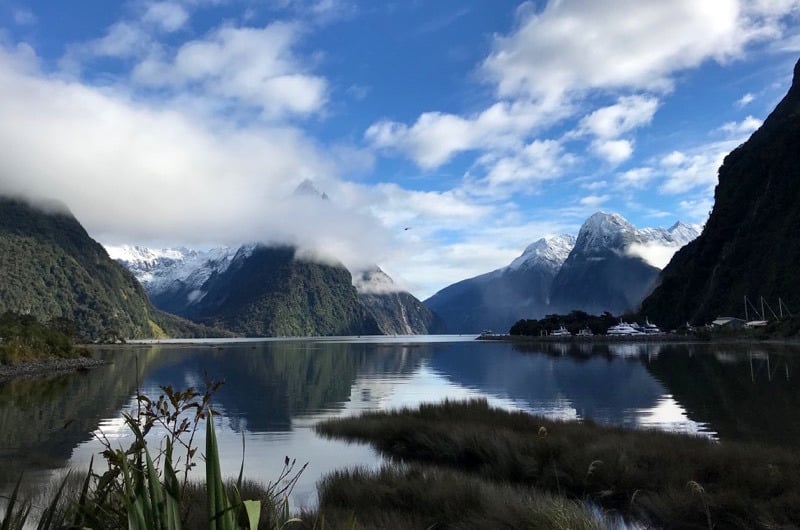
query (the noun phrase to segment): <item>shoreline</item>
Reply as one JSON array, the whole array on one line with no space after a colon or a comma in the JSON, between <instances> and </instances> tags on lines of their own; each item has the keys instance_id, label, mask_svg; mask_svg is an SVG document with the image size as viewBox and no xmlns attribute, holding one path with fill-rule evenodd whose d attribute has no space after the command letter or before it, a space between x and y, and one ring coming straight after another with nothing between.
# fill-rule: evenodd
<instances>
[{"instance_id":1,"label":"shoreline","mask_svg":"<svg viewBox=\"0 0 800 530\"><path fill-rule=\"evenodd\" d=\"M61 358L51 357L36 360L15 365L0 365L0 383L16 379L60 374L86 370L109 364L109 361L87 357L67 358Z\"/></svg>"},{"instance_id":2,"label":"shoreline","mask_svg":"<svg viewBox=\"0 0 800 530\"><path fill-rule=\"evenodd\" d=\"M716 337L702 338L686 336L678 336L669 334L645 336L618 336L598 335L586 337L575 336L567 337L498 334L478 337L478 341L491 341L517 343L548 343L581 344L635 343L660 343L683 344L721 344L725 345L746 344L800 346L800 338L779 338L760 339L752 337Z\"/></svg>"}]
</instances>

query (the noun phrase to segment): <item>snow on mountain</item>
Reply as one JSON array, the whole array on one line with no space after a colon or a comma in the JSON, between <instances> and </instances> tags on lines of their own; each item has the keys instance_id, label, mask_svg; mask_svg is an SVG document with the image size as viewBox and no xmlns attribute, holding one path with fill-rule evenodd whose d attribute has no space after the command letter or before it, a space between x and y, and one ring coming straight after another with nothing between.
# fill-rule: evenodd
<instances>
[{"instance_id":1,"label":"snow on mountain","mask_svg":"<svg viewBox=\"0 0 800 530\"><path fill-rule=\"evenodd\" d=\"M700 227L683 223L679 221L668 229L660 228L637 228L620 215L613 213L597 212L588 218L581 228L575 246L576 251L587 256L597 255L610 250L623 255L639 257L649 264L660 269L664 268L676 251L697 237L700 232Z\"/></svg>"},{"instance_id":2,"label":"snow on mountain","mask_svg":"<svg viewBox=\"0 0 800 530\"><path fill-rule=\"evenodd\" d=\"M105 246L109 256L131 271L151 297L167 290L176 282L180 282L192 289L199 289L213 273L220 273L228 269L236 256L243 252L249 255L254 247L250 245L237 248L223 247L202 251L183 248L152 249L144 247L125 245L121 246Z\"/></svg>"},{"instance_id":3,"label":"snow on mountain","mask_svg":"<svg viewBox=\"0 0 800 530\"><path fill-rule=\"evenodd\" d=\"M571 235L558 235L543 238L538 240L527 247L522 254L503 270L519 270L528 269L534 267L542 267L554 271L558 270L567 258L574 247L577 239Z\"/></svg>"}]
</instances>

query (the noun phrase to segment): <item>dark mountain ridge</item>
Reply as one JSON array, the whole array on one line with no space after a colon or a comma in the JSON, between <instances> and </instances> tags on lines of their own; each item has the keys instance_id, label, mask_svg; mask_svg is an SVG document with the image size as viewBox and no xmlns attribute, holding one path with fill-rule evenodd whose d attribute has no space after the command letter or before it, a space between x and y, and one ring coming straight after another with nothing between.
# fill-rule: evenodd
<instances>
[{"instance_id":1,"label":"dark mountain ridge","mask_svg":"<svg viewBox=\"0 0 800 530\"><path fill-rule=\"evenodd\" d=\"M697 324L706 323L719 315L744 317L744 296L756 300L762 295L774 304L779 297L792 309L800 311L800 158L800 61L795 66L792 84L787 94L759 128L746 142L727 155L719 171L719 182L715 190L715 203L703 233L694 241L677 253L660 275L658 288L641 304L641 312L672 328L687 321Z\"/></svg>"}]
</instances>

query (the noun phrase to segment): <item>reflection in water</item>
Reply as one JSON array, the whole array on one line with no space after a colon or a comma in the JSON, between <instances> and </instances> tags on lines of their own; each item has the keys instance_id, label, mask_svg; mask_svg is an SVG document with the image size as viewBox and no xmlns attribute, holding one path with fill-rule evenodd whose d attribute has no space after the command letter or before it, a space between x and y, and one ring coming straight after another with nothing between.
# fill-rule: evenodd
<instances>
[{"instance_id":1,"label":"reflection in water","mask_svg":"<svg viewBox=\"0 0 800 530\"><path fill-rule=\"evenodd\" d=\"M697 346L689 347L665 346L661 356L647 365L647 369L672 392L676 399L686 410L689 417L709 424L721 439L733 439L766 442L797 447L800 434L800 386L793 376L798 361L796 349L783 347L711 346Z\"/></svg>"},{"instance_id":2,"label":"reflection in water","mask_svg":"<svg viewBox=\"0 0 800 530\"><path fill-rule=\"evenodd\" d=\"M268 481L276 476L286 455L311 463L298 488L295 502L314 503L314 482L327 471L347 465L379 465L380 457L369 447L322 439L313 434L312 426L321 419L450 398L486 397L493 405L518 408L552 417L582 419L633 427L651 427L737 439L752 439L794 445L800 430L800 388L793 377L795 359L784 350L638 343L595 344L591 342L516 344L497 342L410 342L389 338L384 342L371 340L299 341L229 344L169 345L103 350L98 355L113 359L113 364L87 373L0 383L0 490L16 478L20 469L45 470L67 466L84 467L99 448L89 434L102 432L124 446L128 441L120 412L134 409L137 384L148 394L156 398L162 385L202 387L205 375L227 381L215 397L215 407L223 414L218 429L224 470L235 475L241 461L241 434L246 432L246 473L250 479Z\"/></svg>"},{"instance_id":3,"label":"reflection in water","mask_svg":"<svg viewBox=\"0 0 800 530\"><path fill-rule=\"evenodd\" d=\"M114 363L97 368L88 373L72 373L46 377L21 379L0 383L0 480L0 486L16 479L20 471L41 468L55 468L65 466L74 447L78 444L90 439L90 433L96 429L102 418L116 416L135 388L137 383L149 369L163 360L155 348L144 348L114 358Z\"/></svg>"},{"instance_id":4,"label":"reflection in water","mask_svg":"<svg viewBox=\"0 0 800 530\"><path fill-rule=\"evenodd\" d=\"M642 362L658 357L660 344L594 344L586 342L557 343L547 342L532 344L498 344L489 355L478 345L469 345L437 355L432 361L432 366L447 377L462 385L477 388L489 394L503 396L524 410L554 418L585 418L604 423L635 427L644 425L666 428L674 427L677 421L674 414L667 418L658 414L660 401L670 392L644 369ZM686 432L706 432L706 427L684 417L679 430Z\"/></svg>"}]
</instances>

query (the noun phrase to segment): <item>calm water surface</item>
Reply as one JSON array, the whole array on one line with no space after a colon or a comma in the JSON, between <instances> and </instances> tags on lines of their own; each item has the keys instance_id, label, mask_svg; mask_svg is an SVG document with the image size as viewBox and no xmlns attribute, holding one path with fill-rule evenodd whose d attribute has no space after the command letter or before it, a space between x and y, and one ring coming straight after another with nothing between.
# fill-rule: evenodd
<instances>
[{"instance_id":1,"label":"calm water surface","mask_svg":"<svg viewBox=\"0 0 800 530\"><path fill-rule=\"evenodd\" d=\"M205 375L226 382L215 396L223 472L234 477L240 466L242 432L246 439L245 477L267 483L277 477L286 455L308 465L294 493L293 504L311 506L316 502L315 482L330 470L351 466L379 467L382 459L369 446L320 439L313 431L314 424L323 419L453 398L485 397L494 405L565 419L586 419L633 428L651 427L724 439L755 440L796 447L800 434L800 385L794 375L800 364L800 350L785 347L646 344L532 344L523 346L497 342L475 342L472 337L376 337L305 340L149 344L97 350L95 354L113 363L87 373L0 383L0 490L7 490L23 469L28 484L45 484L68 468L84 469L101 447L94 436L103 434L112 444L126 446L131 442L120 415L136 409L136 388L156 399L162 386L202 388Z\"/></svg>"}]
</instances>

